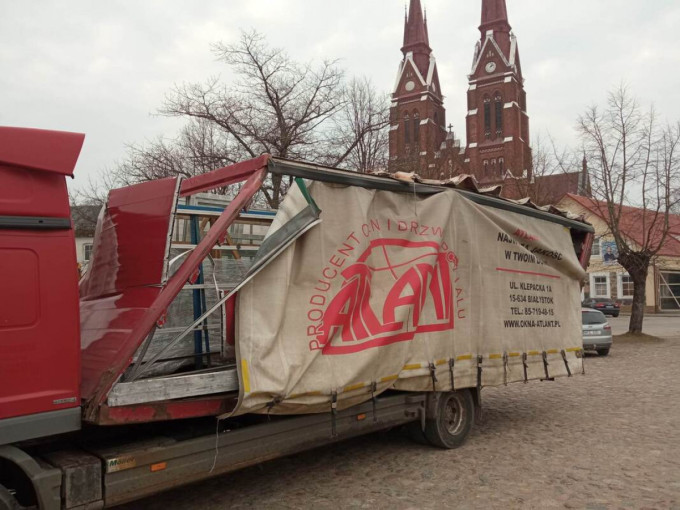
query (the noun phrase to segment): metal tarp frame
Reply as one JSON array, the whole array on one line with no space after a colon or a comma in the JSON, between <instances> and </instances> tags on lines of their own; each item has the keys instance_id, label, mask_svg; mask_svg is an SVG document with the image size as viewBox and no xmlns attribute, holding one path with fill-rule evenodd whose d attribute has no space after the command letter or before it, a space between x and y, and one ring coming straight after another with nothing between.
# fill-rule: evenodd
<instances>
[{"instance_id":1,"label":"metal tarp frame","mask_svg":"<svg viewBox=\"0 0 680 510\"><path fill-rule=\"evenodd\" d=\"M184 286L198 266L210 252L214 245L223 242L228 228L238 216L240 212L259 190L266 176L269 156L265 155L259 158L221 169L183 182L180 193L184 196L204 190L206 186L219 187L228 185L248 177L240 192L220 216L204 238L186 259L174 275L170 278L160 294L147 309L130 334L135 340L130 345L131 347L121 354L109 371L103 374L92 397L84 406L84 418L88 421L96 421L98 407L106 400L108 392L129 365L136 351L152 329L157 321ZM232 167L235 171L229 172Z\"/></svg>"},{"instance_id":2,"label":"metal tarp frame","mask_svg":"<svg viewBox=\"0 0 680 510\"><path fill-rule=\"evenodd\" d=\"M141 366L134 372L134 379L138 379L148 370L151 365L157 361L171 348L183 339L211 315L222 308L222 306L258 273L262 270L281 253L296 240L309 230L321 222L319 216L321 211L307 192L303 181L299 177L296 181L303 195L309 204L263 242L253 264L243 280L233 289L222 297L209 309L196 319L150 359L145 361L140 357L137 362Z\"/></svg>"}]
</instances>

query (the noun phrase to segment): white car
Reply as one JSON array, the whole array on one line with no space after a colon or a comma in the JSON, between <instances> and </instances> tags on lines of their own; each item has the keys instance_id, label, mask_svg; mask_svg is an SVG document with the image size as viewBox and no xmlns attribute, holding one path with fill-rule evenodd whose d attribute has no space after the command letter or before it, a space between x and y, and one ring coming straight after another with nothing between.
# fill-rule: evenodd
<instances>
[{"instance_id":1,"label":"white car","mask_svg":"<svg viewBox=\"0 0 680 510\"><path fill-rule=\"evenodd\" d=\"M582 308L582 324L583 346L584 351L595 351L601 356L608 356L612 344L612 330L604 314L597 310L586 308Z\"/></svg>"}]
</instances>

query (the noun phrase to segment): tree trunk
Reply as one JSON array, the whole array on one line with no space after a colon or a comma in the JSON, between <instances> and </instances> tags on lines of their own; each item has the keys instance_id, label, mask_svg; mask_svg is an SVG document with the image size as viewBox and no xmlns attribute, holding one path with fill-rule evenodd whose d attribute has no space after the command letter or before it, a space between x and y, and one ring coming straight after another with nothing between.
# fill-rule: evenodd
<instances>
[{"instance_id":1,"label":"tree trunk","mask_svg":"<svg viewBox=\"0 0 680 510\"><path fill-rule=\"evenodd\" d=\"M648 272L648 267L643 267L634 272L629 272L634 284L634 291L631 316L629 326L629 334L642 334L642 329L646 303L646 283Z\"/></svg>"}]
</instances>

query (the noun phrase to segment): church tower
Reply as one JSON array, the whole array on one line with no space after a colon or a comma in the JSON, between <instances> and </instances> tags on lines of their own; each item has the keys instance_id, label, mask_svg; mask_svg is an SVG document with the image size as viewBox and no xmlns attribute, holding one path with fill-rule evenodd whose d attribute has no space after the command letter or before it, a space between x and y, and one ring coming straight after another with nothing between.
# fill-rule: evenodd
<instances>
[{"instance_id":1,"label":"church tower","mask_svg":"<svg viewBox=\"0 0 680 510\"><path fill-rule=\"evenodd\" d=\"M529 134L529 120L517 42L509 24L505 0L482 0L481 39L476 45L468 91L468 112L466 120L467 141L466 160L472 173L483 183L500 183L511 177L531 179L532 163Z\"/></svg>"},{"instance_id":2,"label":"church tower","mask_svg":"<svg viewBox=\"0 0 680 510\"><path fill-rule=\"evenodd\" d=\"M436 63L430 46L426 19L423 15L420 0L410 0L409 10L405 20L403 45L402 49L403 59L399 66L393 94L390 115L389 150L390 160L389 166L391 171L414 171L426 178L439 178L439 166L440 152L447 137L445 114Z\"/></svg>"}]
</instances>

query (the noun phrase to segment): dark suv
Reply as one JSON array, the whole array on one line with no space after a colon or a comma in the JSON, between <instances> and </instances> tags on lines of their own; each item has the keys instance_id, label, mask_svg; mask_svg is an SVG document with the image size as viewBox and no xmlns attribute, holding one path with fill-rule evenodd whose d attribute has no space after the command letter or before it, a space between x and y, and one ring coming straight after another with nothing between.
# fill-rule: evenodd
<instances>
[{"instance_id":1,"label":"dark suv","mask_svg":"<svg viewBox=\"0 0 680 510\"><path fill-rule=\"evenodd\" d=\"M583 301L582 306L585 308L591 308L599 311L606 315L610 315L614 317L618 317L620 313L620 307L619 303L611 299L607 298L590 298Z\"/></svg>"}]
</instances>

